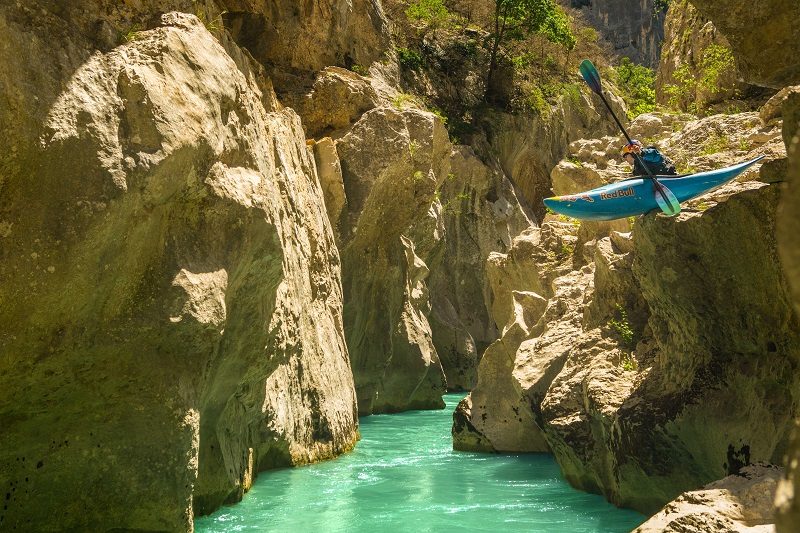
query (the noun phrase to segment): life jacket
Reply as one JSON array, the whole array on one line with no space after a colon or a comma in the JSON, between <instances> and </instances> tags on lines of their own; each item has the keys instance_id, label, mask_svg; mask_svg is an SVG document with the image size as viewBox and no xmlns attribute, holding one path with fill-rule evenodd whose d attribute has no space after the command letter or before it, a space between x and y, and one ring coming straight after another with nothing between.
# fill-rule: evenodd
<instances>
[{"instance_id":1,"label":"life jacket","mask_svg":"<svg viewBox=\"0 0 800 533\"><path fill-rule=\"evenodd\" d=\"M651 172L656 175L676 175L677 173L674 164L669 158L665 156L654 146L650 146L646 148L643 148L640 157ZM633 176L648 175L647 170L639 163L638 159L634 159Z\"/></svg>"}]
</instances>

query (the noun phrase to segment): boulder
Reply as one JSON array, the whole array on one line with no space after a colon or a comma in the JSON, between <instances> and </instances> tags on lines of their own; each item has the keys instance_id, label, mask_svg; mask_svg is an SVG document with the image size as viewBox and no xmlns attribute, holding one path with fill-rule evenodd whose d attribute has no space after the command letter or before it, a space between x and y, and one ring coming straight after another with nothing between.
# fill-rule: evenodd
<instances>
[{"instance_id":1,"label":"boulder","mask_svg":"<svg viewBox=\"0 0 800 533\"><path fill-rule=\"evenodd\" d=\"M783 473L781 468L769 465L753 465L742 468L740 472L709 484L700 489L683 493L644 523L635 529L633 533L662 533L724 531L756 533L769 533L774 531L774 514L773 499L778 481Z\"/></svg>"},{"instance_id":2,"label":"boulder","mask_svg":"<svg viewBox=\"0 0 800 533\"><path fill-rule=\"evenodd\" d=\"M328 67L318 73L311 89L307 94L285 94L283 103L293 108L301 117L308 137L332 136L336 138L342 135L367 111L377 106L379 102L379 96L368 81L354 72L338 67Z\"/></svg>"}]
</instances>

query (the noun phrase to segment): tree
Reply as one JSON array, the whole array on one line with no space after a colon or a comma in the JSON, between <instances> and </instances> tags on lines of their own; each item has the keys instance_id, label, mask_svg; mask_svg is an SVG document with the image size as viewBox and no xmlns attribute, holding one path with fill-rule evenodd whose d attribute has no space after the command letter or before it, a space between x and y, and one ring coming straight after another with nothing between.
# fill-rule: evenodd
<instances>
[{"instance_id":1,"label":"tree","mask_svg":"<svg viewBox=\"0 0 800 533\"><path fill-rule=\"evenodd\" d=\"M490 63L487 76L487 94L491 89L493 80L498 64L498 55L502 43L510 39L521 39L532 33L540 33L549 41L560 44L571 50L575 44L575 38L570 29L569 19L553 0L495 0L495 7L493 15L493 28L490 32Z\"/></svg>"}]
</instances>

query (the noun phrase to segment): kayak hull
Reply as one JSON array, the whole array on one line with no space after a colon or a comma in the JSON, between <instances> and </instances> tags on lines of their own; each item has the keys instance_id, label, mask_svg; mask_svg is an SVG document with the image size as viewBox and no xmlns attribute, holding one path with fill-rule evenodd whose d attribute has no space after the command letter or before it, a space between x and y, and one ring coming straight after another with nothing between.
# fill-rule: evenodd
<instances>
[{"instance_id":1,"label":"kayak hull","mask_svg":"<svg viewBox=\"0 0 800 533\"><path fill-rule=\"evenodd\" d=\"M557 213L584 220L611 220L644 214L654 209L658 209L653 182L651 178L633 178L609 184L586 192L544 199L545 206ZM678 177L659 177L658 181L674 193L679 202L690 200L715 189L734 179L765 156L761 156L748 161L724 168Z\"/></svg>"}]
</instances>

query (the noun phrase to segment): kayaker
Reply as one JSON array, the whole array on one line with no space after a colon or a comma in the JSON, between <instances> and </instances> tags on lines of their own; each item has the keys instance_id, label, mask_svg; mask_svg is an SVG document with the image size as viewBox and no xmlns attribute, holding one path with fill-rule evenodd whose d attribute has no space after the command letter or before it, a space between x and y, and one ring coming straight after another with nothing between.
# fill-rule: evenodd
<instances>
[{"instance_id":1,"label":"kayaker","mask_svg":"<svg viewBox=\"0 0 800 533\"><path fill-rule=\"evenodd\" d=\"M635 139L622 147L622 157L633 168L632 173L635 176L648 175L647 171L638 159L640 158L647 166L654 175L677 175L675 167L672 161L664 155L654 146L649 146L644 148L641 142ZM639 155L639 158L634 158L634 153Z\"/></svg>"}]
</instances>

